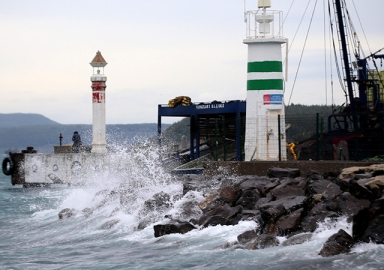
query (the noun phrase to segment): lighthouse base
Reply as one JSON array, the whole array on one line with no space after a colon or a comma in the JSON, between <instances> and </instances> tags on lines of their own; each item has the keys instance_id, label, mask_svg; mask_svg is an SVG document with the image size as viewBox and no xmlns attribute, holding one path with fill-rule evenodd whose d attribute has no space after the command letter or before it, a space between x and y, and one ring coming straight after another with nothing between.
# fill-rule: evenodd
<instances>
[{"instance_id":1,"label":"lighthouse base","mask_svg":"<svg viewBox=\"0 0 384 270\"><path fill-rule=\"evenodd\" d=\"M92 148L91 153L105 154L107 152L106 145L107 144L92 144Z\"/></svg>"}]
</instances>

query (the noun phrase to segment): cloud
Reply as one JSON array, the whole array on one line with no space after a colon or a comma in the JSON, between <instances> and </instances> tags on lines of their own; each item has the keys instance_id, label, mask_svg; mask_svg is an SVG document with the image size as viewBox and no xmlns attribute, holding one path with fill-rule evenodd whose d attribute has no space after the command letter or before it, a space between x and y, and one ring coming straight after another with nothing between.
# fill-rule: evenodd
<instances>
[{"instance_id":1,"label":"cloud","mask_svg":"<svg viewBox=\"0 0 384 270\"><path fill-rule=\"evenodd\" d=\"M135 1L131 0L117 0L106 2L97 0L67 1L20 0L16 1L3 1L0 16L2 47L0 53L1 64L0 69L0 90L2 94L1 113L15 112L40 113L63 124L92 123L91 91L89 77L93 74L89 63L99 49L108 63L104 71L107 76L107 123L136 123L157 121L157 106L179 95L188 95L196 102L216 100L245 99L247 48L242 42L245 37L245 25L243 21L243 1L231 0L187 0L183 1L169 0L160 1L150 0ZM293 103L326 104L324 91L323 12L322 2L318 0L318 5L292 98ZM373 0L368 3L354 0L372 50L380 49L384 41L377 19L384 8L384 1ZM289 54L289 80L287 84L287 92L291 91L313 5L311 4ZM291 43L305 8L302 1L295 1L285 23L284 33ZM348 1L350 12L363 45L367 47L353 4ZM287 13L292 1L274 0L273 9L280 9ZM341 104L344 99L341 92L341 98L334 99Z\"/></svg>"}]
</instances>

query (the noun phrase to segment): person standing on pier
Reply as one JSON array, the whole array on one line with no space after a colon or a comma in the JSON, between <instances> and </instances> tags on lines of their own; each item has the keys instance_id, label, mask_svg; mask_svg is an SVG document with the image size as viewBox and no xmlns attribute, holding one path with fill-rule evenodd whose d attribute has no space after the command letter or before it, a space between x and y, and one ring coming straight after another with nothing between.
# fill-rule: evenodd
<instances>
[{"instance_id":1,"label":"person standing on pier","mask_svg":"<svg viewBox=\"0 0 384 270\"><path fill-rule=\"evenodd\" d=\"M82 144L80 135L79 134L77 131L75 131L72 138L73 143L72 150L73 153L78 153L80 152L80 148Z\"/></svg>"}]
</instances>

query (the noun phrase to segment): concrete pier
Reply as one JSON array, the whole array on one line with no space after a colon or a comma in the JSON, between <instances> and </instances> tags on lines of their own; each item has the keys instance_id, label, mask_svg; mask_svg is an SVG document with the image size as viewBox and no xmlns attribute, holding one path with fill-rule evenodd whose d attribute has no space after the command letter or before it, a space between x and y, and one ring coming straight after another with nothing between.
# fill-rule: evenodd
<instances>
[{"instance_id":1,"label":"concrete pier","mask_svg":"<svg viewBox=\"0 0 384 270\"><path fill-rule=\"evenodd\" d=\"M235 161L231 162L223 162L220 161L216 162L208 162L204 164L204 174L211 175L222 173L233 175L249 175L266 176L270 168L278 167L279 168L298 168L301 172L301 176L304 177L315 171L321 174L332 172L330 173L339 174L343 168L353 167L368 166L375 164L384 164L384 162L367 162L345 161L275 161L265 161L243 162L239 162Z\"/></svg>"}]
</instances>

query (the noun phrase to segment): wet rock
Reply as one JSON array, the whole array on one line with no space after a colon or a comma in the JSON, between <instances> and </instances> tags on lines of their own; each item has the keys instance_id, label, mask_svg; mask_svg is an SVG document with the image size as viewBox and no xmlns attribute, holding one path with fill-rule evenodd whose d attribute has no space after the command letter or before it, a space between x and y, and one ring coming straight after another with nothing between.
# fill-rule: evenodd
<instances>
[{"instance_id":1,"label":"wet rock","mask_svg":"<svg viewBox=\"0 0 384 270\"><path fill-rule=\"evenodd\" d=\"M335 198L343 192L338 185L335 184L330 181L326 180L318 180L316 181L312 181L308 186L307 192L310 194L321 194L325 199L330 200L334 199Z\"/></svg>"},{"instance_id":2,"label":"wet rock","mask_svg":"<svg viewBox=\"0 0 384 270\"><path fill-rule=\"evenodd\" d=\"M241 206L231 207L227 204L225 204L203 214L203 215L199 220L198 224L204 227L220 225L234 225L238 223L238 222L241 218L242 207Z\"/></svg>"},{"instance_id":3,"label":"wet rock","mask_svg":"<svg viewBox=\"0 0 384 270\"><path fill-rule=\"evenodd\" d=\"M178 210L177 213L177 218L183 220L197 219L198 218L203 214L202 210L199 207L200 199L196 197L195 193L191 192L189 192L182 198L184 199L180 201L175 204L175 208L176 206Z\"/></svg>"},{"instance_id":4,"label":"wet rock","mask_svg":"<svg viewBox=\"0 0 384 270\"><path fill-rule=\"evenodd\" d=\"M303 196L287 196L275 201L272 201L262 205L259 207L262 212L269 211L268 209L273 209L273 207L275 207L279 205L283 206L285 212L289 213L298 209L304 207L307 200L307 197Z\"/></svg>"},{"instance_id":5,"label":"wet rock","mask_svg":"<svg viewBox=\"0 0 384 270\"><path fill-rule=\"evenodd\" d=\"M380 175L384 175L384 164L374 164L369 166L363 167L351 167L343 169L338 177L340 179L353 178L357 175L370 174L374 177Z\"/></svg>"},{"instance_id":6,"label":"wet rock","mask_svg":"<svg viewBox=\"0 0 384 270\"><path fill-rule=\"evenodd\" d=\"M327 257L341 254L350 252L351 247L353 246L354 242L353 238L347 233L343 230L341 229L335 234L328 238L328 239L323 246L319 254L320 255L324 257Z\"/></svg>"},{"instance_id":7,"label":"wet rock","mask_svg":"<svg viewBox=\"0 0 384 270\"><path fill-rule=\"evenodd\" d=\"M259 199L256 203L254 207L256 209L260 209L260 206L264 204L266 204L272 201L273 197L271 196L269 197L264 197Z\"/></svg>"},{"instance_id":8,"label":"wet rock","mask_svg":"<svg viewBox=\"0 0 384 270\"><path fill-rule=\"evenodd\" d=\"M353 229L352 233L355 240L356 241L370 242L371 241L378 244L384 244L384 198L381 198L371 203L369 207L359 211L353 218Z\"/></svg>"},{"instance_id":9,"label":"wet rock","mask_svg":"<svg viewBox=\"0 0 384 270\"><path fill-rule=\"evenodd\" d=\"M366 167L348 167L350 168L345 168L343 169L338 177L338 179L342 180L343 179L348 179L355 178L353 177L357 174L363 174L369 171L370 170Z\"/></svg>"},{"instance_id":10,"label":"wet rock","mask_svg":"<svg viewBox=\"0 0 384 270\"><path fill-rule=\"evenodd\" d=\"M235 205L240 205L245 209L254 209L256 203L260 198L261 196L258 190L256 189L248 189L243 192L240 198L236 201Z\"/></svg>"},{"instance_id":11,"label":"wet rock","mask_svg":"<svg viewBox=\"0 0 384 270\"><path fill-rule=\"evenodd\" d=\"M350 182L352 178L346 178L344 179L339 179L337 180L337 184L339 185L341 190L345 192L349 192L349 182Z\"/></svg>"},{"instance_id":12,"label":"wet rock","mask_svg":"<svg viewBox=\"0 0 384 270\"><path fill-rule=\"evenodd\" d=\"M382 194L384 189L384 176L382 175L371 178L369 178L364 184L377 198L381 197ZM361 184L361 182L359 181L357 182Z\"/></svg>"},{"instance_id":13,"label":"wet rock","mask_svg":"<svg viewBox=\"0 0 384 270\"><path fill-rule=\"evenodd\" d=\"M275 236L264 234L257 236L255 240L249 245L248 244L248 249L252 250L259 249L263 249L276 246L280 245L278 240Z\"/></svg>"},{"instance_id":14,"label":"wet rock","mask_svg":"<svg viewBox=\"0 0 384 270\"><path fill-rule=\"evenodd\" d=\"M65 219L70 217L74 215L75 215L76 210L74 209L66 208L62 210L61 210L58 215L59 219Z\"/></svg>"},{"instance_id":15,"label":"wet rock","mask_svg":"<svg viewBox=\"0 0 384 270\"><path fill-rule=\"evenodd\" d=\"M153 195L152 199L146 200L144 203L144 205L147 211L149 210L152 211L156 209L163 208L167 208L171 206L172 204L170 200L170 195L162 191L162 192Z\"/></svg>"},{"instance_id":16,"label":"wet rock","mask_svg":"<svg viewBox=\"0 0 384 270\"><path fill-rule=\"evenodd\" d=\"M101 225L99 229L104 230L110 229L111 228L120 222L118 221L120 220L113 219L115 220L111 220L106 222L102 225Z\"/></svg>"},{"instance_id":17,"label":"wet rock","mask_svg":"<svg viewBox=\"0 0 384 270\"><path fill-rule=\"evenodd\" d=\"M137 226L137 230L142 230L144 229L155 222L159 221L157 217L152 215L149 215L141 218Z\"/></svg>"},{"instance_id":18,"label":"wet rock","mask_svg":"<svg viewBox=\"0 0 384 270\"><path fill-rule=\"evenodd\" d=\"M257 231L255 230L249 230L237 236L238 243L245 244L255 239L258 235Z\"/></svg>"},{"instance_id":19,"label":"wet rock","mask_svg":"<svg viewBox=\"0 0 384 270\"><path fill-rule=\"evenodd\" d=\"M275 230L277 234L277 235L281 236L288 235L288 234L299 230L300 229L301 217L303 212L302 208L295 211L288 215L283 216L278 219L275 226Z\"/></svg>"},{"instance_id":20,"label":"wet rock","mask_svg":"<svg viewBox=\"0 0 384 270\"><path fill-rule=\"evenodd\" d=\"M367 242L372 242L378 244L384 244L384 215L380 215L371 220L361 238L362 241Z\"/></svg>"},{"instance_id":21,"label":"wet rock","mask_svg":"<svg viewBox=\"0 0 384 270\"><path fill-rule=\"evenodd\" d=\"M213 215L215 216L211 216L206 219L204 223L200 224L204 227L215 226L220 225L225 226L223 225L228 225L227 223L227 219L220 215Z\"/></svg>"},{"instance_id":22,"label":"wet rock","mask_svg":"<svg viewBox=\"0 0 384 270\"><path fill-rule=\"evenodd\" d=\"M351 194L357 198L362 199L367 199L372 201L373 200L377 198L367 187L362 184L358 183L355 179L351 179L349 182L349 187L348 189Z\"/></svg>"},{"instance_id":23,"label":"wet rock","mask_svg":"<svg viewBox=\"0 0 384 270\"><path fill-rule=\"evenodd\" d=\"M327 218L334 218L339 217L337 213L329 210L326 202L321 202L317 204L308 212L308 214L304 217L302 218L301 225L300 225L302 230L306 232L311 232L315 231L318 226L318 223L322 222Z\"/></svg>"},{"instance_id":24,"label":"wet rock","mask_svg":"<svg viewBox=\"0 0 384 270\"><path fill-rule=\"evenodd\" d=\"M226 204L232 205L237 195L237 190L236 190L232 187L225 187L211 194L203 201L199 204L200 209L204 212L207 212L219 206Z\"/></svg>"},{"instance_id":25,"label":"wet rock","mask_svg":"<svg viewBox=\"0 0 384 270\"><path fill-rule=\"evenodd\" d=\"M356 174L354 175L354 179L358 180L361 179L368 179L372 178L372 173L364 173L362 174Z\"/></svg>"},{"instance_id":26,"label":"wet rock","mask_svg":"<svg viewBox=\"0 0 384 270\"><path fill-rule=\"evenodd\" d=\"M274 168L270 168L268 171L268 176L271 178L282 178L286 177L295 178L300 176L300 170L296 168L280 168L276 167Z\"/></svg>"},{"instance_id":27,"label":"wet rock","mask_svg":"<svg viewBox=\"0 0 384 270\"><path fill-rule=\"evenodd\" d=\"M321 194L314 194L312 197L313 201L316 202L316 203L321 201L322 199L323 201L323 195Z\"/></svg>"},{"instance_id":28,"label":"wet rock","mask_svg":"<svg viewBox=\"0 0 384 270\"><path fill-rule=\"evenodd\" d=\"M308 180L302 178L299 178L295 179L288 179L278 186L272 190L271 189L270 194L278 200L283 197L292 196L305 196L305 191L307 186Z\"/></svg>"},{"instance_id":29,"label":"wet rock","mask_svg":"<svg viewBox=\"0 0 384 270\"><path fill-rule=\"evenodd\" d=\"M355 215L361 210L366 208L370 205L370 201L363 199L358 199L349 193L348 192L344 192L334 200L334 203L337 203L338 207L338 210L342 213L340 214L349 217L351 217Z\"/></svg>"},{"instance_id":30,"label":"wet rock","mask_svg":"<svg viewBox=\"0 0 384 270\"><path fill-rule=\"evenodd\" d=\"M308 175L306 176L307 180L324 180L324 176L317 172L313 171Z\"/></svg>"},{"instance_id":31,"label":"wet rock","mask_svg":"<svg viewBox=\"0 0 384 270\"><path fill-rule=\"evenodd\" d=\"M263 187L262 188L261 190L262 194L266 195L268 192L281 184L279 180L275 180L272 182L267 184Z\"/></svg>"},{"instance_id":32,"label":"wet rock","mask_svg":"<svg viewBox=\"0 0 384 270\"><path fill-rule=\"evenodd\" d=\"M268 221L271 219L275 222L278 218L286 213L286 210L283 205L279 204L272 204L268 203L260 206L260 210L262 217L264 221Z\"/></svg>"},{"instance_id":33,"label":"wet rock","mask_svg":"<svg viewBox=\"0 0 384 270\"><path fill-rule=\"evenodd\" d=\"M282 243L282 246L289 246L294 245L301 244L310 240L312 236L312 234L310 233L305 233L303 234L295 235L289 238Z\"/></svg>"},{"instance_id":34,"label":"wet rock","mask_svg":"<svg viewBox=\"0 0 384 270\"><path fill-rule=\"evenodd\" d=\"M192 230L196 229L197 228L190 223L189 222L173 221L172 223L168 224L160 225L162 224L156 225L154 227L154 236L156 237L160 237L164 235L173 234L177 233L178 234L184 234Z\"/></svg>"},{"instance_id":35,"label":"wet rock","mask_svg":"<svg viewBox=\"0 0 384 270\"><path fill-rule=\"evenodd\" d=\"M256 189L260 191L263 187L271 182L271 179L267 177L262 177L255 176L251 177L248 177L242 181L241 181L239 185L239 189L242 190Z\"/></svg>"},{"instance_id":36,"label":"wet rock","mask_svg":"<svg viewBox=\"0 0 384 270\"><path fill-rule=\"evenodd\" d=\"M82 210L82 212L85 218L86 216L86 218L93 214L93 210L90 208L86 208Z\"/></svg>"},{"instance_id":37,"label":"wet rock","mask_svg":"<svg viewBox=\"0 0 384 270\"><path fill-rule=\"evenodd\" d=\"M259 226L256 230L259 232L261 230L265 223L259 210L248 210L244 209L246 210L242 210L241 216L241 220L246 220L250 221L251 220L256 222Z\"/></svg>"}]
</instances>

